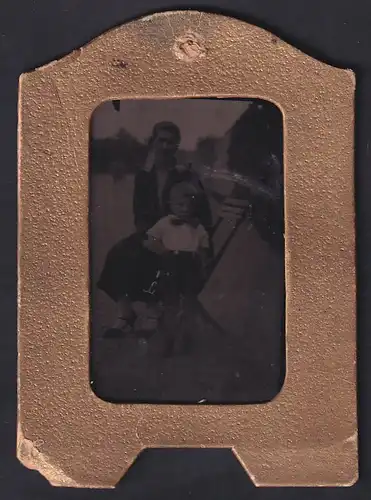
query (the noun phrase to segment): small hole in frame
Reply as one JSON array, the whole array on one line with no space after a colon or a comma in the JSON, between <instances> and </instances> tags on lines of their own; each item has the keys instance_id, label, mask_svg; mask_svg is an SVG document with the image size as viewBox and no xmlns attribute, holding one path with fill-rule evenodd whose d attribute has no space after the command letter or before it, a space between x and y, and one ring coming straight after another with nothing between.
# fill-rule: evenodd
<instances>
[{"instance_id":1,"label":"small hole in frame","mask_svg":"<svg viewBox=\"0 0 371 500\"><path fill-rule=\"evenodd\" d=\"M91 372L91 387L99 398L118 403L237 404L262 403L272 400L281 390L285 373L284 322L285 285L284 278L283 149L283 120L281 111L269 101L253 99L193 99L131 100L105 102L94 111L91 124L90 153Z\"/></svg>"}]
</instances>

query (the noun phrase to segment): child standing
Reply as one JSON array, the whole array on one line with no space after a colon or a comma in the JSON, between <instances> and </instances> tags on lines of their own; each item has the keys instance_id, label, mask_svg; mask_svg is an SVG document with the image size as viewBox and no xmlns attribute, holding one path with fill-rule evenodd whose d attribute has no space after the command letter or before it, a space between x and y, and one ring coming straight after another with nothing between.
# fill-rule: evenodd
<instances>
[{"instance_id":1,"label":"child standing","mask_svg":"<svg viewBox=\"0 0 371 500\"><path fill-rule=\"evenodd\" d=\"M169 354L173 352L178 340L184 342L188 332L182 331L186 326L180 321L186 311L189 311L203 285L204 272L209 246L209 240L207 232L197 217L198 207L198 190L192 183L181 182L174 185L170 193L169 200L170 214L162 218L151 228L147 232L147 239L144 243L147 249L161 256L161 276L159 280L157 295L164 307L164 322L167 344L166 349Z\"/></svg>"}]
</instances>

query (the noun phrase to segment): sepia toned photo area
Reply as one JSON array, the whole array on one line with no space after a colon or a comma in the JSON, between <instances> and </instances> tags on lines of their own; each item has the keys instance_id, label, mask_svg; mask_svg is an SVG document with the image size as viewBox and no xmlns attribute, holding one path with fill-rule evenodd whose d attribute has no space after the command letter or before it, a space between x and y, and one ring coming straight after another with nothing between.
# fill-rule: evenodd
<instances>
[{"instance_id":1,"label":"sepia toned photo area","mask_svg":"<svg viewBox=\"0 0 371 500\"><path fill-rule=\"evenodd\" d=\"M91 119L90 159L91 373L92 390L101 398L110 402L233 404L268 402L281 390L285 372L284 325L285 288L284 277L284 249L283 122L281 110L267 100L250 100L209 99L129 100L105 102L96 109Z\"/></svg>"}]
</instances>

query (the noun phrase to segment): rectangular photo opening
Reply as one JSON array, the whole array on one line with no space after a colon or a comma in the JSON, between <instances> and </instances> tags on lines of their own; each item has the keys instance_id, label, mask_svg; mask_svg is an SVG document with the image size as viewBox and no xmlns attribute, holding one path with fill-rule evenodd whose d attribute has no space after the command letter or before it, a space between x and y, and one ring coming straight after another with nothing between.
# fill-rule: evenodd
<instances>
[{"instance_id":1,"label":"rectangular photo opening","mask_svg":"<svg viewBox=\"0 0 371 500\"><path fill-rule=\"evenodd\" d=\"M244 404L270 401L280 392L285 374L284 328L285 324L283 142L283 117L278 107L270 102L256 99L192 99L137 100L112 101L101 104L93 113L90 132L90 257L91 291L91 355L90 364L92 387L97 396L107 401L122 403Z\"/></svg>"}]
</instances>

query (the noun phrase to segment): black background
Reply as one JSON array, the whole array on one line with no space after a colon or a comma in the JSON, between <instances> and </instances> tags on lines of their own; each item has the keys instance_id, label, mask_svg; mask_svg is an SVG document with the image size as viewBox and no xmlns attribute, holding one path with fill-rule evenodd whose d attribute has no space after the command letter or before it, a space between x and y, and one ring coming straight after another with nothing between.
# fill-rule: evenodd
<instances>
[{"instance_id":1,"label":"black background","mask_svg":"<svg viewBox=\"0 0 371 500\"><path fill-rule=\"evenodd\" d=\"M367 0L223 0L218 1L134 0L0 0L0 124L1 128L0 175L0 456L0 497L30 500L121 498L125 500L149 499L277 499L369 499L371 490L371 355L371 167L369 147L371 140L371 2ZM17 186L17 107L18 77L22 73L61 57L122 22L153 12L189 8L228 14L264 27L311 55L330 63L355 69L357 78L356 129L356 196L357 214L359 397L360 455L360 481L352 488L255 488L231 452L218 450L152 450L144 453L115 490L97 491L53 488L36 472L25 469L15 458L16 426L16 246L17 224L16 208Z\"/></svg>"}]
</instances>

